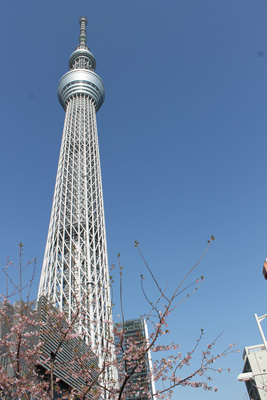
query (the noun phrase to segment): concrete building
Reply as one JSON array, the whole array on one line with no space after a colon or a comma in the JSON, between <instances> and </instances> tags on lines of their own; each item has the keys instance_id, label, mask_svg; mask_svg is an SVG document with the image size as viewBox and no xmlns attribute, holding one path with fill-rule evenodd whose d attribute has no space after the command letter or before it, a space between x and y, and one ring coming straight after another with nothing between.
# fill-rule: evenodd
<instances>
[{"instance_id":1,"label":"concrete building","mask_svg":"<svg viewBox=\"0 0 267 400\"><path fill-rule=\"evenodd\" d=\"M263 344L253 346L245 347L243 354L244 365L243 372L244 379L239 380L245 380L246 386L248 393L250 399L255 400L267 400L267 352L265 347ZM249 377L249 373L251 373L251 378ZM248 376L248 378L245 377Z\"/></svg>"}]
</instances>

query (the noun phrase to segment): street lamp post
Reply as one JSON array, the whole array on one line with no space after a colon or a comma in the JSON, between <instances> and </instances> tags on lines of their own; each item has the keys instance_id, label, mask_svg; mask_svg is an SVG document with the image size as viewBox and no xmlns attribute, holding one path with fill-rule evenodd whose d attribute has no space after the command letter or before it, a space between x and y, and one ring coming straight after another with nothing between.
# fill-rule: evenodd
<instances>
[{"instance_id":1,"label":"street lamp post","mask_svg":"<svg viewBox=\"0 0 267 400\"><path fill-rule=\"evenodd\" d=\"M262 337L263 342L266 350L267 352L267 342L263 331L261 326L260 322L266 318L267 316L267 314L264 315L260 317L257 316L257 314L255 314L255 318L261 335Z\"/></svg>"}]
</instances>

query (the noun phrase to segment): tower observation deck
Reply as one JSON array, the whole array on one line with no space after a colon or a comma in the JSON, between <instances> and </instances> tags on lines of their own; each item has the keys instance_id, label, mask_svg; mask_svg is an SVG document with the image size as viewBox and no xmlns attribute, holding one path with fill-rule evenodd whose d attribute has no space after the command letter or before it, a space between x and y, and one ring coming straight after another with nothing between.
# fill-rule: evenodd
<instances>
[{"instance_id":1,"label":"tower observation deck","mask_svg":"<svg viewBox=\"0 0 267 400\"><path fill-rule=\"evenodd\" d=\"M80 321L77 327L86 343L91 345L100 360L104 357L103 353L110 335L112 319L104 211L98 140L96 117L96 113L103 103L105 94L104 86L101 79L95 72L96 62L86 43L86 29L87 19L83 16L80 20L80 34L79 45L69 58L69 70L61 79L58 86L58 98L66 112L51 215L39 287L38 296L44 295L54 305L65 312L70 321L78 306L82 309Z\"/></svg>"}]
</instances>

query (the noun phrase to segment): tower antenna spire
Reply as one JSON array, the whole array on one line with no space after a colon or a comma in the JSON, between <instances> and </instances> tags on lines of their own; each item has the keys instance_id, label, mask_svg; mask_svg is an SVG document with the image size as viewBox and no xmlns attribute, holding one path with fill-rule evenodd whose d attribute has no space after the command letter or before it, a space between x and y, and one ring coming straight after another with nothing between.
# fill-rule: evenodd
<instances>
[{"instance_id":1,"label":"tower antenna spire","mask_svg":"<svg viewBox=\"0 0 267 400\"><path fill-rule=\"evenodd\" d=\"M80 32L79 41L80 45L86 45L86 26L88 21L86 17L82 17L79 19L80 27Z\"/></svg>"}]
</instances>

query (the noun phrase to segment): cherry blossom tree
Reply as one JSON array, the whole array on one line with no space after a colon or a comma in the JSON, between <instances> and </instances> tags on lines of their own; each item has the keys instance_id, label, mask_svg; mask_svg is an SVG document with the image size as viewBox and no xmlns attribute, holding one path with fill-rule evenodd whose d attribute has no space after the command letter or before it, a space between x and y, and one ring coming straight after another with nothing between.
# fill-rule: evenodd
<instances>
[{"instance_id":1,"label":"cherry blossom tree","mask_svg":"<svg viewBox=\"0 0 267 400\"><path fill-rule=\"evenodd\" d=\"M123 268L120 263L120 255L118 261L118 267L120 279L120 296L122 323L112 327L112 335L105 338L104 360L101 366L98 365L98 360L92 349L84 343L83 338L76 332L84 311L77 301L77 309L71 320L67 320L66 316L43 298L36 308L30 298L33 278L27 283L23 286L23 245L19 243L19 282L15 283L8 271L15 266L8 261L3 271L6 281L6 293L2 295L0 311L0 398L5 399L100 399L121 400L129 397L139 399L171 399L174 387L181 386L217 391L217 387L212 387L210 373L215 372L221 373L222 369L215 363L221 358L234 351L232 345L217 353L215 346L220 335L207 345L203 345L204 333L202 329L197 340L186 354L181 353L179 344L168 341L169 328L168 323L170 316L174 314L177 307L197 290L203 281L203 276L191 283L186 283L214 240L212 235L204 252L194 266L188 271L172 293L168 293L157 280L152 270L144 258L138 242L135 245L155 286L154 299L150 298L145 290L144 277L141 275L141 288L149 310L143 317L148 325L150 333L147 339L142 333L133 339L126 336L123 303ZM141 380L140 375L145 366L147 358L152 353L152 367ZM119 380L110 377L111 369L118 371ZM190 369L192 360L198 355L198 364ZM33 277L35 273L36 261L26 264L27 268L33 265ZM157 384L155 394L151 390L151 379ZM118 356L115 360L112 356L114 346ZM12 297L20 299L11 306ZM24 293L27 288L27 294L23 302Z\"/></svg>"}]
</instances>

